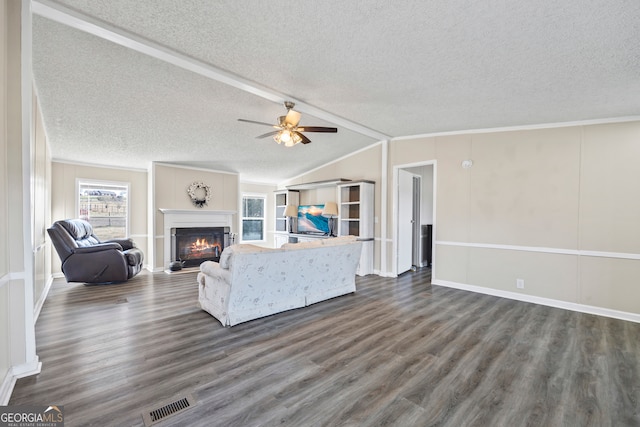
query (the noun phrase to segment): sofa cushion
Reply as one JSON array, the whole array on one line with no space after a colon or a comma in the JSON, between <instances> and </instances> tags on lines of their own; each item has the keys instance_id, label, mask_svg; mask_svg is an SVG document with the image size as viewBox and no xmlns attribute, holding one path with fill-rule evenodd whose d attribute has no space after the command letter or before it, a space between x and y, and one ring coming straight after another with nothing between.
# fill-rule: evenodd
<instances>
[{"instance_id":1,"label":"sofa cushion","mask_svg":"<svg viewBox=\"0 0 640 427\"><path fill-rule=\"evenodd\" d=\"M275 250L277 249L267 248L251 244L235 244L225 248L222 253L219 260L220 267L226 269L230 269L232 264L232 255L235 253L243 253L266 252Z\"/></svg>"},{"instance_id":2,"label":"sofa cushion","mask_svg":"<svg viewBox=\"0 0 640 427\"><path fill-rule=\"evenodd\" d=\"M345 244L354 242L358 239L357 238L356 236L341 236L339 237L323 239L322 240L322 244L325 246L333 246Z\"/></svg>"},{"instance_id":3,"label":"sofa cushion","mask_svg":"<svg viewBox=\"0 0 640 427\"><path fill-rule=\"evenodd\" d=\"M286 243L281 246L281 249L288 250L296 250L310 248L318 247L322 246L322 242L320 241L323 239L317 239L317 240L305 242L293 243Z\"/></svg>"}]
</instances>

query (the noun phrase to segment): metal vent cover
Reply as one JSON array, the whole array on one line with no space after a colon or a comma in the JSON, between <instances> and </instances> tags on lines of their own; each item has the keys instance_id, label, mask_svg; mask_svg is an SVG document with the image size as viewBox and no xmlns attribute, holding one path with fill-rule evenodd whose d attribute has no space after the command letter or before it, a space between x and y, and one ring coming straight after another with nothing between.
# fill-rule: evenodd
<instances>
[{"instance_id":1,"label":"metal vent cover","mask_svg":"<svg viewBox=\"0 0 640 427\"><path fill-rule=\"evenodd\" d=\"M184 411L194 406L195 406L196 401L192 394L187 394L187 395L163 404L160 406L144 411L142 415L145 426L148 427L161 421L171 416Z\"/></svg>"}]
</instances>

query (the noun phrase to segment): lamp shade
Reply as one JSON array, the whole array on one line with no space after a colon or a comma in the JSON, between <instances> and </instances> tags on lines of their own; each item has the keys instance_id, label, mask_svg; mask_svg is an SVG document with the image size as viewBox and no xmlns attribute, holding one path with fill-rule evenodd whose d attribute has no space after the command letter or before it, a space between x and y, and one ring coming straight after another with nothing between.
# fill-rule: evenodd
<instances>
[{"instance_id":1,"label":"lamp shade","mask_svg":"<svg viewBox=\"0 0 640 427\"><path fill-rule=\"evenodd\" d=\"M322 216L330 218L337 217L338 215L338 208L336 203L334 202L326 202L324 206L324 208L322 212Z\"/></svg>"},{"instance_id":2,"label":"lamp shade","mask_svg":"<svg viewBox=\"0 0 640 427\"><path fill-rule=\"evenodd\" d=\"M288 206L287 204L284 214L284 216L289 217L297 217L298 211L298 207L297 205L289 204Z\"/></svg>"}]
</instances>

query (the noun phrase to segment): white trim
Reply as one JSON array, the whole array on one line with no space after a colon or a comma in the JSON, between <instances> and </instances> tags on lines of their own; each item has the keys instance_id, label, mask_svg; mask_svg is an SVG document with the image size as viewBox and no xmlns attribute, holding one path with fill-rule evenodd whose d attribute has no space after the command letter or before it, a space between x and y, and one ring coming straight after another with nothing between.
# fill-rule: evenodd
<instances>
[{"instance_id":1,"label":"white trim","mask_svg":"<svg viewBox=\"0 0 640 427\"><path fill-rule=\"evenodd\" d=\"M640 254L634 253L607 252L599 251L592 251L580 250L577 254L581 256L598 257L614 258L625 259L640 260Z\"/></svg>"},{"instance_id":2,"label":"white trim","mask_svg":"<svg viewBox=\"0 0 640 427\"><path fill-rule=\"evenodd\" d=\"M33 193L31 184L32 172L32 155L35 143L32 127L34 122L33 113L32 32L32 19L31 0L22 0L21 5L20 51L21 119L22 217L23 271L22 289L15 291L21 295L14 295L9 288L9 304L22 304L21 308L10 310L9 323L9 333L12 344L10 349L12 360L16 361L27 360L37 360L35 333L35 321L33 317L34 285L34 279L35 273L34 266L33 245L34 223L33 219L32 198ZM26 365L13 365L14 376L17 369ZM25 346L14 351L14 342L16 347Z\"/></svg>"},{"instance_id":3,"label":"white trim","mask_svg":"<svg viewBox=\"0 0 640 427\"><path fill-rule=\"evenodd\" d=\"M75 218L81 218L80 213L80 188L81 184L92 186L91 185L110 187L122 187L126 188L127 196L125 227L125 232L123 238L129 236L131 217L131 209L129 201L131 200L131 182L122 181L91 179L76 177L75 182Z\"/></svg>"},{"instance_id":4,"label":"white trim","mask_svg":"<svg viewBox=\"0 0 640 427\"><path fill-rule=\"evenodd\" d=\"M146 234L129 234L128 237L131 238L146 238L149 236Z\"/></svg>"},{"instance_id":5,"label":"white trim","mask_svg":"<svg viewBox=\"0 0 640 427\"><path fill-rule=\"evenodd\" d=\"M277 187L277 183L275 182L271 183L254 181L249 181L243 180L240 176L239 179L239 184L252 185L268 186L273 187ZM269 190L272 191L278 191L276 190Z\"/></svg>"},{"instance_id":6,"label":"white trim","mask_svg":"<svg viewBox=\"0 0 640 427\"><path fill-rule=\"evenodd\" d=\"M175 168L190 170L208 172L224 174L233 175L240 175L236 172L218 170L198 167L194 167L186 165L175 164L164 162L152 162L156 165Z\"/></svg>"},{"instance_id":7,"label":"white trim","mask_svg":"<svg viewBox=\"0 0 640 427\"><path fill-rule=\"evenodd\" d=\"M278 187L284 182L289 182L307 175L331 165L368 150L377 146L378 145L382 144L387 140L381 140L362 148L358 150L347 154L339 158L330 161L313 169L307 171L298 175L287 179L282 181L278 185ZM287 188L284 188L277 188L279 190L283 190Z\"/></svg>"},{"instance_id":8,"label":"white trim","mask_svg":"<svg viewBox=\"0 0 640 427\"><path fill-rule=\"evenodd\" d=\"M51 161L53 163L67 164L71 165L95 168L111 169L138 172L148 172L148 169L117 166L109 166L90 163L86 162L72 161L52 158Z\"/></svg>"},{"instance_id":9,"label":"white trim","mask_svg":"<svg viewBox=\"0 0 640 427\"><path fill-rule=\"evenodd\" d=\"M397 277L398 273L397 269L398 243L398 234L397 230L398 218L398 202L399 204L398 188L399 170L401 169L432 165L433 167L433 213L432 211L433 223L432 228L435 232L436 228L437 196L437 160L430 160L393 166L393 189L392 224L394 224L392 231L392 266L391 277ZM432 273L432 277L435 277L436 242L435 239L432 239L432 260L431 265Z\"/></svg>"},{"instance_id":10,"label":"white trim","mask_svg":"<svg viewBox=\"0 0 640 427\"><path fill-rule=\"evenodd\" d=\"M471 247L480 248L497 249L521 251L534 252L553 253L557 254L578 255L578 250L558 248L540 247L535 247L511 245L480 243L473 243L449 241L444 241L436 240L435 245L448 246Z\"/></svg>"},{"instance_id":11,"label":"white trim","mask_svg":"<svg viewBox=\"0 0 640 427\"><path fill-rule=\"evenodd\" d=\"M268 194L264 193L241 192L240 197L240 204L238 212L238 227L239 225L238 241L241 243L267 243L267 232L266 228L268 227L267 222L267 200ZM252 220L261 219L263 222L263 239L259 240L246 240L242 239L243 231L243 222L246 218L248 220ZM262 199L263 201L263 217L260 218L256 217L243 217L243 202L245 198Z\"/></svg>"},{"instance_id":12,"label":"white trim","mask_svg":"<svg viewBox=\"0 0 640 427\"><path fill-rule=\"evenodd\" d=\"M14 375L12 375L11 369L8 369L6 374L0 386L0 406L7 406L9 402L12 393L17 379Z\"/></svg>"},{"instance_id":13,"label":"white trim","mask_svg":"<svg viewBox=\"0 0 640 427\"><path fill-rule=\"evenodd\" d=\"M295 102L296 110L330 122L360 134L376 139L386 139L391 137L380 132L305 103L302 101L221 69L139 36L69 8L48 0L34 0L33 5L33 12L39 15L78 30L82 31L176 66L181 68L282 105L286 100Z\"/></svg>"},{"instance_id":14,"label":"white trim","mask_svg":"<svg viewBox=\"0 0 640 427\"><path fill-rule=\"evenodd\" d=\"M31 362L13 366L8 369L4 378L0 386L0 406L4 406L8 405L10 399L17 380L17 379L22 378L40 373L42 365L37 355L34 355L34 359Z\"/></svg>"},{"instance_id":15,"label":"white trim","mask_svg":"<svg viewBox=\"0 0 640 427\"><path fill-rule=\"evenodd\" d=\"M516 131L535 130L579 126L585 126L603 124L620 123L636 121L640 121L640 116L625 116L623 117L618 117L567 122L547 123L541 124L523 125L500 127L450 131L427 133L423 134L409 135L392 138L392 141L399 141L433 137L446 136L470 134L491 133Z\"/></svg>"},{"instance_id":16,"label":"white trim","mask_svg":"<svg viewBox=\"0 0 640 427\"><path fill-rule=\"evenodd\" d=\"M380 239L381 243L380 248L380 271L384 274L388 274L387 258L388 229L388 223L387 219L388 209L388 167L389 161L388 157L389 141L385 140L380 143L382 144L381 151L381 183L380 192L381 196L380 211L380 221L379 225L380 229ZM375 226L375 206L374 204L374 228Z\"/></svg>"},{"instance_id":17,"label":"white trim","mask_svg":"<svg viewBox=\"0 0 640 427\"><path fill-rule=\"evenodd\" d=\"M640 323L640 314L633 313L569 302L524 294L505 291L478 286L465 284L443 280L433 279L431 283L435 285L489 295L520 301L558 308L578 312L608 317L623 320Z\"/></svg>"},{"instance_id":18,"label":"white trim","mask_svg":"<svg viewBox=\"0 0 640 427\"><path fill-rule=\"evenodd\" d=\"M635 253L610 252L602 251L581 250L558 248L521 246L515 245L490 244L484 243L473 243L446 241L435 241L435 245L466 247L507 250L533 252L581 256L608 258L628 259L635 260L640 260L640 253Z\"/></svg>"},{"instance_id":19,"label":"white trim","mask_svg":"<svg viewBox=\"0 0 640 427\"><path fill-rule=\"evenodd\" d=\"M38 356L35 354L33 361L19 365L14 366L11 368L11 372L14 377L18 379L37 374L41 372L42 363L39 360Z\"/></svg>"}]
</instances>

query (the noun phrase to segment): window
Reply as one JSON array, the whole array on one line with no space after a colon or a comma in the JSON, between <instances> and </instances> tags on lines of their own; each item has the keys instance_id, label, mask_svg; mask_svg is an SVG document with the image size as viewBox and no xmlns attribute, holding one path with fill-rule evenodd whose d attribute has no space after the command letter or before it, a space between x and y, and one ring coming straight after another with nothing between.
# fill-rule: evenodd
<instances>
[{"instance_id":1,"label":"window","mask_svg":"<svg viewBox=\"0 0 640 427\"><path fill-rule=\"evenodd\" d=\"M87 221L92 225L95 234L99 239L104 240L119 238L126 238L128 235L128 207L129 183L122 183L82 180L77 181L78 195L77 208L78 206L78 217Z\"/></svg>"},{"instance_id":2,"label":"window","mask_svg":"<svg viewBox=\"0 0 640 427\"><path fill-rule=\"evenodd\" d=\"M248 195L244 194L242 198L242 226L241 239L244 241L265 241L265 207L266 195Z\"/></svg>"}]
</instances>

